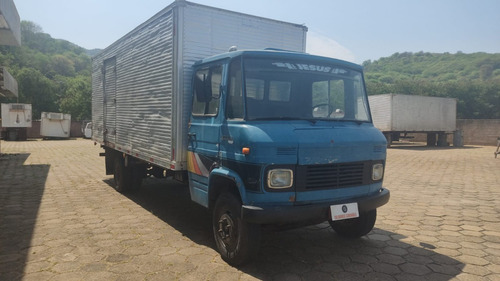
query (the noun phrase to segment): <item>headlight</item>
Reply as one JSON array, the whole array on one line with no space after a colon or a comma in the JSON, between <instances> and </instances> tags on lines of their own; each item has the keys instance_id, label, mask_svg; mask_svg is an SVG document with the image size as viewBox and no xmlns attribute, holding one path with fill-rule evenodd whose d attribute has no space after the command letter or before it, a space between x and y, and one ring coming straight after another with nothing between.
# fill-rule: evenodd
<instances>
[{"instance_id":1,"label":"headlight","mask_svg":"<svg viewBox=\"0 0 500 281\"><path fill-rule=\"evenodd\" d=\"M384 165L381 163L376 163L378 164L374 164L372 168L372 180L375 181L381 180L383 178L384 170Z\"/></svg>"},{"instance_id":2,"label":"headlight","mask_svg":"<svg viewBox=\"0 0 500 281\"><path fill-rule=\"evenodd\" d=\"M268 170L267 180L267 184L269 188L278 189L282 189L291 187L293 184L293 171L289 169L274 169L269 171Z\"/></svg>"}]
</instances>

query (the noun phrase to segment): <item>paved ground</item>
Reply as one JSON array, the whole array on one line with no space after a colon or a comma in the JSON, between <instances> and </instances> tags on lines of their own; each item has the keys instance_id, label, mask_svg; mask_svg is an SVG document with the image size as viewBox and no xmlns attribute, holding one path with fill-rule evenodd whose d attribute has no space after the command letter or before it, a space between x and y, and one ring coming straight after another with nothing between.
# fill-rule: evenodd
<instances>
[{"instance_id":1,"label":"paved ground","mask_svg":"<svg viewBox=\"0 0 500 281\"><path fill-rule=\"evenodd\" d=\"M123 196L110 187L113 178L104 175L104 159L97 154L102 151L89 140L43 141L37 140L24 142L2 142L0 161L0 280L277 280L500 280L500 160L493 157L494 147L469 147L460 149L399 146L389 149L385 183L392 193L390 203L379 210L379 217L373 233L359 240L345 240L336 236L326 224L290 231L265 233L257 262L238 269L225 264L214 249L207 210L190 202L186 187L169 181L147 180L143 189L133 195Z\"/></svg>"}]
</instances>

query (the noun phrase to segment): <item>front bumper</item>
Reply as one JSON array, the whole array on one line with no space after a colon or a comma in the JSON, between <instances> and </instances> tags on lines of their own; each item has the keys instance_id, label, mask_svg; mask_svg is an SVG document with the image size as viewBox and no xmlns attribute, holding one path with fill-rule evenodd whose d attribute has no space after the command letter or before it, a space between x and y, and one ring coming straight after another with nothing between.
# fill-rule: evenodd
<instances>
[{"instance_id":1,"label":"front bumper","mask_svg":"<svg viewBox=\"0 0 500 281\"><path fill-rule=\"evenodd\" d=\"M280 224L297 223L311 221L327 221L330 217L330 206L334 205L358 202L358 211L361 212L369 211L377 208L387 203L390 197L389 189L381 188L377 193L364 197L353 198L345 200L336 200L327 202L323 202L319 204L295 205L283 206L269 206L262 207L246 205L242 205L242 219L249 223L262 224Z\"/></svg>"}]
</instances>

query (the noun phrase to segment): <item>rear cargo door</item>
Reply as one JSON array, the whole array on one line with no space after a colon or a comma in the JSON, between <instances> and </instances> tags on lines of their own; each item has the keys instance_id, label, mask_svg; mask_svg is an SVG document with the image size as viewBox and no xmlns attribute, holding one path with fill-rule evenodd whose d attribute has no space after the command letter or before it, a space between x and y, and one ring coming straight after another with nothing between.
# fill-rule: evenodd
<instances>
[{"instance_id":1,"label":"rear cargo door","mask_svg":"<svg viewBox=\"0 0 500 281\"><path fill-rule=\"evenodd\" d=\"M116 92L116 57L104 60L103 69L103 85L104 101L103 105L104 117L104 131L103 136L104 142L116 143L116 109L117 105Z\"/></svg>"}]
</instances>

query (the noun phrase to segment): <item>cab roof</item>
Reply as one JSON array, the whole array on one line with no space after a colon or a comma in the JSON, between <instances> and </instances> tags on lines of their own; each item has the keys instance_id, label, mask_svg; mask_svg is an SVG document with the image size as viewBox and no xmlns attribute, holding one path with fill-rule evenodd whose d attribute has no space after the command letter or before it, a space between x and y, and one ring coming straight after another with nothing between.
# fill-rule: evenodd
<instances>
[{"instance_id":1,"label":"cab roof","mask_svg":"<svg viewBox=\"0 0 500 281\"><path fill-rule=\"evenodd\" d=\"M271 58L290 59L295 60L308 61L318 63L318 62L338 65L361 71L364 68L360 65L342 60L326 57L308 54L307 53L273 49L265 49L263 50L241 50L224 53L213 56L197 61L194 65L195 67L201 65L205 64L209 64L213 62L221 60L230 59L240 56L244 57L267 58Z\"/></svg>"}]
</instances>

